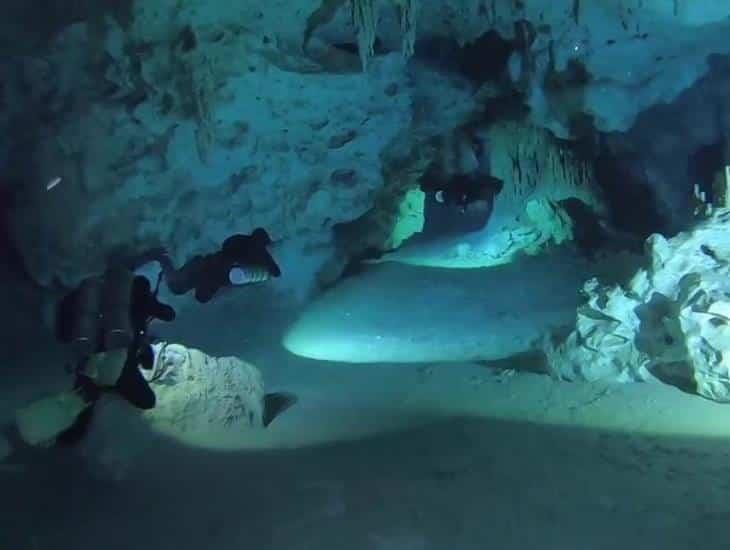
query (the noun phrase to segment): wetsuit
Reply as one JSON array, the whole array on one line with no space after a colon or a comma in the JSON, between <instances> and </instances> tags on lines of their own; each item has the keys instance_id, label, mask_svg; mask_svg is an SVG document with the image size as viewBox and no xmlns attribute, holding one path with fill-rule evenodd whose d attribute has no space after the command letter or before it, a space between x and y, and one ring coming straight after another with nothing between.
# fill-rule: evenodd
<instances>
[{"instance_id":1,"label":"wetsuit","mask_svg":"<svg viewBox=\"0 0 730 550\"><path fill-rule=\"evenodd\" d=\"M492 176L464 174L458 174L453 176L446 182L439 185L427 183L421 186L423 191L434 191L437 202L450 206L457 206L464 212L470 204L479 201L485 201L491 204L497 194L501 191L503 184L501 180Z\"/></svg>"},{"instance_id":2,"label":"wetsuit","mask_svg":"<svg viewBox=\"0 0 730 550\"><path fill-rule=\"evenodd\" d=\"M176 294L183 294L193 289L195 290L195 298L202 303L208 302L222 288L264 281L270 277L279 277L282 271L266 248L272 241L264 229L258 228L250 235L237 234L225 240L220 250L212 254L196 256L179 269L174 269L171 265L163 266L166 283L171 291Z\"/></svg>"},{"instance_id":3,"label":"wetsuit","mask_svg":"<svg viewBox=\"0 0 730 550\"><path fill-rule=\"evenodd\" d=\"M148 323L154 318L171 322L175 317L175 311L169 306L158 301L148 280L125 269L110 269L103 276L87 278L73 291L63 298L57 309L56 334L60 341L72 345L76 358L74 387L89 404L72 428L59 437L59 442L73 442L85 433L94 405L104 391L115 392L136 407L142 409L154 408L156 401L155 396L138 367L151 369L154 358L147 334ZM89 364L102 353L121 352L117 354L123 361L115 381L108 386L101 385L88 370Z\"/></svg>"}]
</instances>

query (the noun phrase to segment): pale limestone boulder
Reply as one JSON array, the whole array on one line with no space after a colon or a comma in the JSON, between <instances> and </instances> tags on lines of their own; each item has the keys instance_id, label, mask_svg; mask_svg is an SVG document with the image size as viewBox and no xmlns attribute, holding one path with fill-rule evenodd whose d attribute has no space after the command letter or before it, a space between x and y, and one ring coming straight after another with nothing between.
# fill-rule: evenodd
<instances>
[{"instance_id":1,"label":"pale limestone boulder","mask_svg":"<svg viewBox=\"0 0 730 550\"><path fill-rule=\"evenodd\" d=\"M214 438L219 435L224 439L254 429L263 429L264 401L264 385L260 371L253 365L235 357L212 357L199 350L172 343L155 344L156 359L151 373L142 370L157 398L156 407L142 414L153 429L183 442L199 442L202 436Z\"/></svg>"},{"instance_id":2,"label":"pale limestone boulder","mask_svg":"<svg viewBox=\"0 0 730 550\"><path fill-rule=\"evenodd\" d=\"M559 340L554 337L546 341L549 370L556 377L568 380L612 380L618 382L643 381L655 378L692 391L715 401L730 402L730 362L726 353L730 348L730 247L730 210L720 210L692 230L667 239L655 234L647 242L647 267L638 271L626 286L603 286L594 278L583 287L588 302L578 309L576 327L566 338Z\"/></svg>"},{"instance_id":3,"label":"pale limestone boulder","mask_svg":"<svg viewBox=\"0 0 730 550\"><path fill-rule=\"evenodd\" d=\"M645 368L649 358L636 347L635 340L640 322L634 311L640 302L625 295L620 289L601 286L596 279L592 279L584 286L584 291L588 296L588 303L578 309L576 327L574 331L570 333L565 341L557 345L551 341L546 342L546 351L551 374L562 379L571 380L602 380L607 378L619 381L627 381L644 378L646 374Z\"/></svg>"},{"instance_id":4,"label":"pale limestone boulder","mask_svg":"<svg viewBox=\"0 0 730 550\"><path fill-rule=\"evenodd\" d=\"M726 269L721 272L710 273L703 277L692 274L682 279L680 300L678 310L678 323L681 328L686 348L687 363L690 367L688 374L692 376L698 393L715 401L730 402L730 283Z\"/></svg>"}]
</instances>

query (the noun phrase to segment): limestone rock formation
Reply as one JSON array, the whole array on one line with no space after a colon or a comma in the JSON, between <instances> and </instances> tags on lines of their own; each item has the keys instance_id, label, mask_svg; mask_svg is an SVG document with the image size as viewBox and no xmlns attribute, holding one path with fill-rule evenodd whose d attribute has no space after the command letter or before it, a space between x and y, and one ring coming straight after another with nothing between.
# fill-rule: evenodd
<instances>
[{"instance_id":1,"label":"limestone rock formation","mask_svg":"<svg viewBox=\"0 0 730 550\"><path fill-rule=\"evenodd\" d=\"M71 284L100 269L106 259L163 246L178 263L218 245L227 235L265 225L276 241L295 241L310 249L330 246L333 225L350 222L372 209L389 169L383 155L398 141L401 161L425 135L446 135L482 106L474 91L481 84L453 69L429 67L428 59L419 58L416 41L438 38L466 45L492 31L500 34L512 50L506 73L491 76L527 98L532 124L566 138L593 124L600 130L627 130L642 109L674 99L707 72L707 55L729 53L727 7L715 1L615 0L592 2L540 0L535 2L418 0L310 0L251 2L153 0L126 4L78 2L68 10L50 10L41 17L22 10L22 26L4 20L7 60L0 69L0 132L0 177L14 186L13 236L30 274L42 285ZM364 74L357 52L347 51L358 44L368 69Z\"/></svg>"},{"instance_id":2,"label":"limestone rock formation","mask_svg":"<svg viewBox=\"0 0 730 550\"><path fill-rule=\"evenodd\" d=\"M730 402L730 364L727 359L730 341L730 210L717 210L710 219L703 221L693 229L668 240L656 234L647 241L647 266L639 271L626 286L606 287L591 279L584 288L588 302L579 308L576 327L565 339L548 341L546 347L551 372L557 377L569 380L612 380L621 382L642 381L656 378L717 401Z\"/></svg>"},{"instance_id":3,"label":"limestone rock formation","mask_svg":"<svg viewBox=\"0 0 730 550\"><path fill-rule=\"evenodd\" d=\"M533 254L549 244L559 244L573 238L573 222L561 202L570 199L577 199L599 218L606 214L606 207L592 167L589 163L580 159L571 148L555 139L549 132L531 125L512 122L504 122L491 126L486 133L491 153L490 159L491 173L505 182L504 190L497 196L489 226L492 242L509 244L500 250L497 245L492 253L495 257L495 263L502 263L521 253Z\"/></svg>"},{"instance_id":4,"label":"limestone rock formation","mask_svg":"<svg viewBox=\"0 0 730 550\"><path fill-rule=\"evenodd\" d=\"M730 50L725 38L728 28L728 7L712 0L608 0L597 2L573 0L542 0L527 2L469 0L456 3L444 0L418 2L416 28L418 37L436 36L453 38L461 44L469 43L493 29L516 45L509 62L509 73L514 83L526 92L537 123L564 137L573 134L585 118L592 119L602 131L624 131L629 129L640 112L653 105L671 102L707 72L707 56L714 53L727 54ZM389 49L401 49L402 34L401 15L390 0L355 3L368 4L381 15L377 35ZM347 9L334 10L331 5L345 5L343 0L325 0L320 5L331 7L326 26L320 18L321 29L311 34L341 41L351 40L357 31L346 24L353 14ZM364 55L368 55L370 42L365 40Z\"/></svg>"},{"instance_id":5,"label":"limestone rock formation","mask_svg":"<svg viewBox=\"0 0 730 550\"><path fill-rule=\"evenodd\" d=\"M604 216L606 208L591 165L581 159L565 144L558 141L548 132L523 121L504 121L475 132L482 136L488 150L483 161L488 167L489 173L503 181L503 188L495 198L492 213L485 228L469 234L439 238L416 235L401 248L385 256L383 260L424 266L455 268L489 267L508 263L521 254L535 255L549 247L574 239L574 222L562 202L573 199L579 201L596 217Z\"/></svg>"},{"instance_id":6,"label":"limestone rock formation","mask_svg":"<svg viewBox=\"0 0 730 550\"><path fill-rule=\"evenodd\" d=\"M378 140L386 145L409 119L408 98L387 96L385 89L392 81L406 87L395 64L385 62L365 80L364 75L304 75L280 69L267 58L277 53L269 38L232 26L187 28L167 40L140 43L112 27L107 34L105 75L94 80L89 72L98 70L84 52L94 51L88 26L81 24L67 30L57 41L44 75L26 82L32 89L69 99L56 85L65 69L74 68L91 87L89 100L57 118L38 139L30 155L38 173L30 175L14 218L14 232L30 273L43 285L55 278L68 285L98 269L109 254L137 252L154 246L166 246L178 264L196 253L212 250L228 235L264 225L275 240L328 231L332 224L359 216L371 206L371 197L382 183L378 146L371 141L377 127ZM47 192L45 182L58 176L62 182ZM79 51L80 60L68 60L68 48Z\"/></svg>"},{"instance_id":7,"label":"limestone rock formation","mask_svg":"<svg viewBox=\"0 0 730 550\"><path fill-rule=\"evenodd\" d=\"M172 343L155 344L155 362L153 370L145 375L157 398L157 407L142 413L152 428L181 441L199 444L201 438L210 434L221 436L222 441L245 438L245 431L263 427L264 402L264 385L260 371L254 366L240 359L233 357L215 358L195 349Z\"/></svg>"}]
</instances>

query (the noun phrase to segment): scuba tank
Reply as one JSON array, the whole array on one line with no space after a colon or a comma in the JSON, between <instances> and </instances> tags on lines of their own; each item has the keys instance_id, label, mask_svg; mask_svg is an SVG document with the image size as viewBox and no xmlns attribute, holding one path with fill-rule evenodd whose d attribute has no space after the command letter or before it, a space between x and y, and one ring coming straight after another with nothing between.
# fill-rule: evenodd
<instances>
[{"instance_id":1,"label":"scuba tank","mask_svg":"<svg viewBox=\"0 0 730 550\"><path fill-rule=\"evenodd\" d=\"M139 369L140 364L149 370L154 360L151 348L144 340L144 331L149 317L172 320L176 314L171 308L157 301L148 281L124 269L110 269L101 277L90 277L62 299L57 308L56 332L59 339L72 345L77 355L76 375L73 389L43 398L17 411L15 421L21 440L30 446L76 443L89 428L95 404L103 391L113 391L137 408L148 409L155 406L156 398Z\"/></svg>"},{"instance_id":2,"label":"scuba tank","mask_svg":"<svg viewBox=\"0 0 730 550\"><path fill-rule=\"evenodd\" d=\"M69 322L67 338L71 343L77 355L83 357L96 352L100 345L100 332L99 328L102 315L102 301L103 281L98 277L92 277L83 281L76 291L68 296L59 307L60 323Z\"/></svg>"},{"instance_id":3,"label":"scuba tank","mask_svg":"<svg viewBox=\"0 0 730 550\"><path fill-rule=\"evenodd\" d=\"M126 349L131 345L135 335L131 320L132 286L135 274L125 269L109 269L104 276L104 284L101 302L102 314L102 342L104 350Z\"/></svg>"},{"instance_id":4,"label":"scuba tank","mask_svg":"<svg viewBox=\"0 0 730 550\"><path fill-rule=\"evenodd\" d=\"M82 282L77 289L69 294L59 303L57 311L57 335L61 341L71 343L77 357L86 357L103 350L126 349L132 344L135 334L131 318L132 300L132 289L134 274L124 269L109 270L102 276L89 277Z\"/></svg>"}]
</instances>

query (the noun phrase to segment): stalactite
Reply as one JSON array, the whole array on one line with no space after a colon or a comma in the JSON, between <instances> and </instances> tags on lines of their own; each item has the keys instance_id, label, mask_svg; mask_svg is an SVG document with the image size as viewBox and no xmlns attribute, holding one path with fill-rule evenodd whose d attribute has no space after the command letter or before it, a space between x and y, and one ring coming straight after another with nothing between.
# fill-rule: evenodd
<instances>
[{"instance_id":1,"label":"stalactite","mask_svg":"<svg viewBox=\"0 0 730 550\"><path fill-rule=\"evenodd\" d=\"M402 50L403 56L407 58L413 55L415 47L416 35L416 27L419 8L419 0L394 0L399 11L400 25L403 33L402 44Z\"/></svg>"},{"instance_id":2,"label":"stalactite","mask_svg":"<svg viewBox=\"0 0 730 550\"><path fill-rule=\"evenodd\" d=\"M356 29L359 52L364 72L368 67L369 61L374 55L374 48L376 36L377 18L376 0L351 0L353 23Z\"/></svg>"},{"instance_id":3,"label":"stalactite","mask_svg":"<svg viewBox=\"0 0 730 550\"><path fill-rule=\"evenodd\" d=\"M574 20L576 24L579 24L580 20L580 11L581 7L580 4L580 0L573 0L573 10L572 8L573 16Z\"/></svg>"},{"instance_id":4,"label":"stalactite","mask_svg":"<svg viewBox=\"0 0 730 550\"><path fill-rule=\"evenodd\" d=\"M378 12L377 7L377 0L351 0L352 17L357 33L359 52L363 68L366 72L370 60L374 55L374 48L376 36ZM413 55L415 47L416 35L416 26L419 8L419 0L392 0L398 10L401 29L403 33L402 44L403 55L407 58Z\"/></svg>"}]
</instances>

